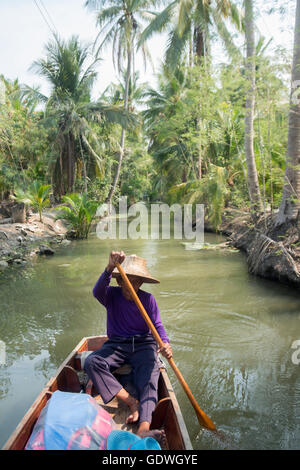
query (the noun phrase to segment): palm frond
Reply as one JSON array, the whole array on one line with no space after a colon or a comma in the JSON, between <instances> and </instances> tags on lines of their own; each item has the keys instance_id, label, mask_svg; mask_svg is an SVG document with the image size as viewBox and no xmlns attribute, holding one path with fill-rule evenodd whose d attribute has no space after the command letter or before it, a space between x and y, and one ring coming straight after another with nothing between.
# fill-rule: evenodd
<instances>
[{"instance_id":1,"label":"palm frond","mask_svg":"<svg viewBox=\"0 0 300 470\"><path fill-rule=\"evenodd\" d=\"M167 48L166 53L166 64L173 72L177 66L181 63L183 54L185 53L185 49L188 43L188 40L190 36L190 31L188 27L184 31L180 36L176 29L172 31L169 35Z\"/></svg>"},{"instance_id":2,"label":"palm frond","mask_svg":"<svg viewBox=\"0 0 300 470\"><path fill-rule=\"evenodd\" d=\"M177 22L176 27L179 37L180 37L184 34L187 27L188 24L190 29L190 27L192 15L191 13L193 9L194 5L194 1L192 0L181 0L179 4L179 9L177 17Z\"/></svg>"},{"instance_id":3,"label":"palm frond","mask_svg":"<svg viewBox=\"0 0 300 470\"><path fill-rule=\"evenodd\" d=\"M163 11L159 13L153 12L154 18L148 26L143 31L138 42L138 48L144 43L152 37L156 32L161 32L168 27L169 22L170 22L178 0L175 0L168 5Z\"/></svg>"},{"instance_id":4,"label":"palm frond","mask_svg":"<svg viewBox=\"0 0 300 470\"><path fill-rule=\"evenodd\" d=\"M22 98L34 101L34 102L38 102L45 103L47 102L49 98L47 96L40 92L39 87L31 87L27 85L23 85L21 88L21 94Z\"/></svg>"},{"instance_id":5,"label":"palm frond","mask_svg":"<svg viewBox=\"0 0 300 470\"><path fill-rule=\"evenodd\" d=\"M218 14L214 11L213 10L212 14L214 18L214 23L218 32L219 36L221 39L224 45L226 50L231 57L236 57L240 59L242 58L242 54L240 50L240 48L235 45L233 40L232 35L228 30L224 21L219 14Z\"/></svg>"}]
</instances>

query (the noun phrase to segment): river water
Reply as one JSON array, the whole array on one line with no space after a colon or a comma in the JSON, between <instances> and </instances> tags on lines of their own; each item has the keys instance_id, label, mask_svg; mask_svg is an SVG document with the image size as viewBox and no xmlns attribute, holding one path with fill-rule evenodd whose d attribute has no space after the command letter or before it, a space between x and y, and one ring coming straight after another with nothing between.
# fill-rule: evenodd
<instances>
[{"instance_id":1,"label":"river water","mask_svg":"<svg viewBox=\"0 0 300 470\"><path fill-rule=\"evenodd\" d=\"M227 438L221 441L209 432L201 429L193 409L180 384L168 365L168 372L182 411L194 449L300 449L300 365L294 364L292 343L300 338L300 301L299 292L277 283L256 278L248 274L245 257L242 253L207 250L189 251L179 240L99 240L93 233L87 241L72 242L70 246L62 248L52 257L38 260L32 267L3 275L0 279L0 340L5 343L5 364L0 366L0 447L4 444L42 388L68 354L83 337L105 333L106 318L104 309L92 295L92 288L107 263L109 251L122 248L128 255L134 253L147 259L150 272L162 282L156 285L144 284L143 289L152 292L157 301L163 322L172 344L174 359L200 406ZM224 240L221 236L205 233L205 243L217 243Z\"/></svg>"}]
</instances>

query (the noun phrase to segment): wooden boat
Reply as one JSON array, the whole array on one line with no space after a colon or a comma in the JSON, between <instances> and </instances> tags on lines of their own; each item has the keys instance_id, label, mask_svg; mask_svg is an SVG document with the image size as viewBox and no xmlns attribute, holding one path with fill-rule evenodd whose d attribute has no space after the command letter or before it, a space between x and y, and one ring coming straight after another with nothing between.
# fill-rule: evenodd
<instances>
[{"instance_id":1,"label":"wooden boat","mask_svg":"<svg viewBox=\"0 0 300 470\"><path fill-rule=\"evenodd\" d=\"M99 349L107 339L107 336L85 337L80 342L64 361L55 374L49 381L38 396L4 446L2 450L23 450L32 432L34 426L42 410L53 393L57 390L76 393L83 391L92 395L103 408L107 410L115 421L117 428L133 432L136 432L136 425L126 425L125 421L128 414L128 407L115 398L106 405L102 402L101 398L96 392L93 387L86 386L86 379L84 371L82 369L82 361L85 351L93 351ZM158 402L155 410L153 414L153 419L151 425L151 429L164 429L166 434L167 442L167 449L172 450L191 450L192 446L180 408L166 371L164 367L161 366L158 389Z\"/></svg>"}]
</instances>

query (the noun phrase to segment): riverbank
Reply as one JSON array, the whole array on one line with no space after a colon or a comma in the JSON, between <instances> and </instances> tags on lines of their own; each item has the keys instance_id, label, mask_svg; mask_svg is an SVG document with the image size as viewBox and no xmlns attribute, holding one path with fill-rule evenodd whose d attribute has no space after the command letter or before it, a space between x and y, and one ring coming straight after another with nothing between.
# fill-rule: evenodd
<instances>
[{"instance_id":1,"label":"riverbank","mask_svg":"<svg viewBox=\"0 0 300 470\"><path fill-rule=\"evenodd\" d=\"M4 444L48 380L55 372L63 360L83 336L93 336L106 333L106 309L92 296L92 289L107 262L108 254L113 246L125 248L125 252L140 254L147 259L150 272L160 280L160 284L144 285L155 296L164 325L173 347L175 357L192 392L196 391L205 411L221 430L225 430L236 446L243 449L290 449L299 447L300 434L297 421L300 411L299 367L292 362L292 342L298 339L300 300L296 291L278 283L266 282L248 275L243 253L229 254L214 250L199 252L185 250L178 239L162 240L127 239L114 243L109 239L101 240L92 234L89 239L72 242L70 248L60 250L51 257L36 263L29 269L17 268L25 274L2 276L0 292L1 315L0 320L1 340L6 343L6 367L0 367L1 398L0 403L0 446ZM204 432L199 435L199 425L192 412L191 405L179 383L176 384L176 392L195 449L221 449L223 444ZM222 237L208 232L204 240L212 246L222 242ZM195 371L201 371L201 385L198 375Z\"/></svg>"},{"instance_id":2,"label":"riverbank","mask_svg":"<svg viewBox=\"0 0 300 470\"><path fill-rule=\"evenodd\" d=\"M0 223L0 272L12 266L25 266L31 262L35 257L43 255L50 256L54 254L57 247L71 243L66 237L67 233L67 228L62 220L55 220L55 214L48 212L43 214L43 222L40 222L38 214L30 214L27 218L25 223Z\"/></svg>"},{"instance_id":3,"label":"riverbank","mask_svg":"<svg viewBox=\"0 0 300 470\"><path fill-rule=\"evenodd\" d=\"M224 211L220 228L220 232L227 237L229 242L232 246L246 252L248 268L250 273L260 277L273 280L296 287L300 287L300 234L299 229L296 223L278 227L275 225L276 214L267 213L266 216L263 215L254 223L249 212L231 208L229 208ZM205 228L208 231L212 231L208 224Z\"/></svg>"},{"instance_id":4,"label":"riverbank","mask_svg":"<svg viewBox=\"0 0 300 470\"><path fill-rule=\"evenodd\" d=\"M254 224L250 212L234 208L225 208L219 231L228 238L224 245L224 249L231 247L245 252L247 259L248 269L251 274L264 278L273 280L296 287L300 287L300 232L296 224L291 224L287 226L276 227L275 220L276 214L267 213L266 216L262 215ZM38 214L28 214L25 223L3 223L0 218L0 272L11 266L25 266L34 258L41 255L51 256L59 246L63 246L71 243L67 238L68 229L62 220L55 220L56 214L50 210L43 213L43 222L40 222ZM205 231L214 232L213 228L206 221Z\"/></svg>"}]
</instances>

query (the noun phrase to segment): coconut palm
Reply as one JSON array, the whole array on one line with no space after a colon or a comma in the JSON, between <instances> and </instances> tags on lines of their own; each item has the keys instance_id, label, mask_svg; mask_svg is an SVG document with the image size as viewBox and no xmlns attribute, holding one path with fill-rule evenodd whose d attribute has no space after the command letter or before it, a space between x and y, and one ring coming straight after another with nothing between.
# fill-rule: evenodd
<instances>
[{"instance_id":1,"label":"coconut palm","mask_svg":"<svg viewBox=\"0 0 300 470\"><path fill-rule=\"evenodd\" d=\"M292 88L290 104L288 131L288 138L286 158L285 181L283 192L282 200L276 222L278 226L292 220L296 220L299 216L300 204L300 169L299 171L300 159L299 147L300 139L300 102L299 97L300 69L300 0L297 0L294 35L294 48L291 80Z\"/></svg>"},{"instance_id":2,"label":"coconut palm","mask_svg":"<svg viewBox=\"0 0 300 470\"><path fill-rule=\"evenodd\" d=\"M189 50L190 57L189 62L199 63L201 58L207 57L210 48L209 43L210 29L214 27L226 48L229 53L235 53L240 55L239 49L235 46L229 33L224 20L229 19L239 31L242 27L242 18L238 9L234 3L229 0L173 0L165 9L155 15L152 21L144 30L139 43L141 45L155 33L169 30L169 39L166 51L166 63L173 69L181 62L184 54Z\"/></svg>"},{"instance_id":3,"label":"coconut palm","mask_svg":"<svg viewBox=\"0 0 300 470\"><path fill-rule=\"evenodd\" d=\"M124 60L125 62L125 74L124 109L128 111L129 101L129 89L130 79L133 73L134 56L137 43L140 40L145 20L152 16L147 8L157 2L148 0L87 0L85 5L89 8L98 10L97 23L100 28L100 32L96 41L99 44L97 53L105 46L111 43L113 62L119 73L124 70ZM118 183L125 149L125 128L123 128L121 133L119 159L111 188L106 202L110 204ZM142 48L143 55L145 60L150 57L144 42Z\"/></svg>"},{"instance_id":4,"label":"coconut palm","mask_svg":"<svg viewBox=\"0 0 300 470\"><path fill-rule=\"evenodd\" d=\"M145 90L144 95L146 99L145 103L147 107L142 113L147 133L150 139L149 148L149 152L152 153L158 169L154 184L156 186L156 181L160 189L164 186L163 182L167 181L173 184L180 176L184 181L193 171L193 156L186 148L186 144L185 140L181 138L181 134L185 131L183 122L180 132L172 120L181 108L188 85L188 81L183 67L177 67L173 74L168 73L168 71L165 67L159 77L159 89L156 90L150 87Z\"/></svg>"},{"instance_id":5,"label":"coconut palm","mask_svg":"<svg viewBox=\"0 0 300 470\"><path fill-rule=\"evenodd\" d=\"M139 83L139 72L134 72L130 78L129 82L128 91L128 108L130 112L136 111L136 106L143 104L144 100L144 96L147 85L147 83ZM119 84L111 84L105 91L102 96L106 101L112 104L119 104L124 103L125 92L126 86L126 74L124 71L118 83Z\"/></svg>"},{"instance_id":6,"label":"coconut palm","mask_svg":"<svg viewBox=\"0 0 300 470\"><path fill-rule=\"evenodd\" d=\"M177 66L173 73L169 73L168 67L163 67L161 72L158 77L159 84L158 85L158 90L151 87L146 87L143 95L146 100L146 109L142 113L146 127L151 137L152 127L162 118L166 120L176 112L177 106L180 106L180 103L188 87L190 86L185 68L180 66Z\"/></svg>"},{"instance_id":7,"label":"coconut palm","mask_svg":"<svg viewBox=\"0 0 300 470\"><path fill-rule=\"evenodd\" d=\"M27 87L23 91L24 95L30 96L35 95L46 105L45 113L46 123L52 122L57 129L55 136L55 143L58 148L58 156L55 160L52 171L53 184L55 193L60 197L67 192L72 192L74 188L76 163L80 161L85 165L82 148L83 146L90 156L96 160L97 165L101 166L102 162L97 152L97 138L91 125L91 121L100 121L104 119L125 126L130 120L127 113L120 107L112 106L98 102L91 102L90 95L96 76L95 67L100 59L96 57L89 66L85 65L90 58L91 46L81 44L77 36L73 36L67 43L56 36L46 46L46 57L35 62L32 67L37 73L46 78L51 87L51 93L49 97Z\"/></svg>"},{"instance_id":8,"label":"coconut palm","mask_svg":"<svg viewBox=\"0 0 300 470\"><path fill-rule=\"evenodd\" d=\"M252 0L245 0L245 30L247 51L246 64L246 75L247 83L245 111L245 154L247 167L248 183L248 187L251 204L253 210L258 211L262 210L262 204L255 158L253 140L254 142L254 117L255 95L255 54L256 48L254 30L253 4Z\"/></svg>"},{"instance_id":9,"label":"coconut palm","mask_svg":"<svg viewBox=\"0 0 300 470\"><path fill-rule=\"evenodd\" d=\"M205 204L209 220L212 225L215 229L218 229L222 220L222 214L230 192L227 182L228 178L228 171L226 168L210 164L209 170L205 176L201 180L197 179L188 181L188 182L175 185L169 190L169 194L174 198L173 201L181 201L188 204L199 203Z\"/></svg>"},{"instance_id":10,"label":"coconut palm","mask_svg":"<svg viewBox=\"0 0 300 470\"><path fill-rule=\"evenodd\" d=\"M18 79L12 80L7 79L2 75L0 75L0 90L2 84L3 90L4 103L6 96L13 109L19 110L22 107L27 114L30 115L34 112L38 104L38 101L37 97L32 95L30 100L23 96L22 87ZM0 102L1 105L1 99Z\"/></svg>"}]
</instances>

